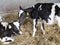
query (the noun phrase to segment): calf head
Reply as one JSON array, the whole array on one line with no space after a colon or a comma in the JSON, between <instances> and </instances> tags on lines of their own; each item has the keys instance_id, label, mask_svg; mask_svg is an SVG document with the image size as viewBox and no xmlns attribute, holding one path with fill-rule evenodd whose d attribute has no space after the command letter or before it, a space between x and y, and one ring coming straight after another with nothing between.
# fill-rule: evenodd
<instances>
[{"instance_id":1,"label":"calf head","mask_svg":"<svg viewBox=\"0 0 60 45\"><path fill-rule=\"evenodd\" d=\"M9 30L13 30L11 31L15 34L20 34L18 35L22 34L20 27L20 25L18 21L14 22L8 24L9 26Z\"/></svg>"},{"instance_id":2,"label":"calf head","mask_svg":"<svg viewBox=\"0 0 60 45\"><path fill-rule=\"evenodd\" d=\"M30 14L33 9L33 7L32 7L25 9L23 9L20 5L20 11L18 12L19 18L20 25L25 19L26 19L30 17Z\"/></svg>"}]
</instances>

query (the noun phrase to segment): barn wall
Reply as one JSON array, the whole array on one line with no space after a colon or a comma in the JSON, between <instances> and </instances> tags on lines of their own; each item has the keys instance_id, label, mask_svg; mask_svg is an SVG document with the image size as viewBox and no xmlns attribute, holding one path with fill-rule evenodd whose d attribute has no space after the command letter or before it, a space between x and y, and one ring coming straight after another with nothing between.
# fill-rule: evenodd
<instances>
[{"instance_id":1,"label":"barn wall","mask_svg":"<svg viewBox=\"0 0 60 45\"><path fill-rule=\"evenodd\" d=\"M58 2L59 4L60 0L0 0L0 13L9 11L18 10L19 10L19 5L20 5L24 8L26 8L33 5L34 4L38 2L42 2L45 3L45 2L49 3L54 2L52 3L57 3Z\"/></svg>"}]
</instances>

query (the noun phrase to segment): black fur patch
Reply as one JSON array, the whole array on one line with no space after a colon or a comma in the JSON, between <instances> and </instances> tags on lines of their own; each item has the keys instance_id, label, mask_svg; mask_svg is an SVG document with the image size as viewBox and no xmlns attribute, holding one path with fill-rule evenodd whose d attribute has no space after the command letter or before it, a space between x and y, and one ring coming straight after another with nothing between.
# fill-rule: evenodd
<instances>
[{"instance_id":1,"label":"black fur patch","mask_svg":"<svg viewBox=\"0 0 60 45\"><path fill-rule=\"evenodd\" d=\"M56 4L55 9L55 15L60 16L60 9Z\"/></svg>"},{"instance_id":2,"label":"black fur patch","mask_svg":"<svg viewBox=\"0 0 60 45\"><path fill-rule=\"evenodd\" d=\"M51 11L53 3L38 3L38 5L37 3L33 9L32 7L32 12L31 10L30 17L33 19L37 19L42 18L42 21L44 19L47 23L48 21L48 17L50 19L49 15L51 14ZM43 6L41 6L42 10L39 10L39 6L41 5Z\"/></svg>"}]
</instances>

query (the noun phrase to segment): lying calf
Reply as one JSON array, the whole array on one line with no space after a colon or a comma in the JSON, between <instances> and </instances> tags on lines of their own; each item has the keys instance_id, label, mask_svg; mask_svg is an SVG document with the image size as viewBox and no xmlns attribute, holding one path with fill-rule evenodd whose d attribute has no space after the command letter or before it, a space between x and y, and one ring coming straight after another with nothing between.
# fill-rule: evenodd
<instances>
[{"instance_id":1,"label":"lying calf","mask_svg":"<svg viewBox=\"0 0 60 45\"><path fill-rule=\"evenodd\" d=\"M11 38L11 33L10 35L11 31L12 30L6 30L4 26L1 24L2 22L0 24L0 41L5 44L7 44L14 41L15 40ZM5 21L5 23L6 23L6 22Z\"/></svg>"},{"instance_id":2,"label":"lying calf","mask_svg":"<svg viewBox=\"0 0 60 45\"><path fill-rule=\"evenodd\" d=\"M0 22L0 41L4 43L4 44L8 44L12 42L14 42L13 36L16 34L22 34L22 32L20 30L18 21L15 21L11 23L5 22Z\"/></svg>"}]
</instances>

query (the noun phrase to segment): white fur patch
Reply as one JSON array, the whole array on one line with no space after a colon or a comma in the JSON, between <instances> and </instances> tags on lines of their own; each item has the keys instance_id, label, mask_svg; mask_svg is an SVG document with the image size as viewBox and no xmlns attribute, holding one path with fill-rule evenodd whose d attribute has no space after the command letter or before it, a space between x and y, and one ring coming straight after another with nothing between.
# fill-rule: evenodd
<instances>
[{"instance_id":1,"label":"white fur patch","mask_svg":"<svg viewBox=\"0 0 60 45\"><path fill-rule=\"evenodd\" d=\"M52 18L50 19L52 20L48 19L48 23L46 23L50 25L54 23L54 19L55 13L55 5L53 5L51 11L51 13L49 17Z\"/></svg>"},{"instance_id":2,"label":"white fur patch","mask_svg":"<svg viewBox=\"0 0 60 45\"><path fill-rule=\"evenodd\" d=\"M18 32L21 34L22 34L22 31Z\"/></svg>"},{"instance_id":3,"label":"white fur patch","mask_svg":"<svg viewBox=\"0 0 60 45\"><path fill-rule=\"evenodd\" d=\"M10 37L4 37L1 39L0 40L3 44L8 44L14 42L14 39ZM11 40L11 42L10 42L7 40ZM9 42L6 42L7 41Z\"/></svg>"},{"instance_id":4,"label":"white fur patch","mask_svg":"<svg viewBox=\"0 0 60 45\"><path fill-rule=\"evenodd\" d=\"M19 26L19 22L14 22L13 24L16 26L19 31L20 34L22 34L22 33L19 28L20 24Z\"/></svg>"},{"instance_id":5,"label":"white fur patch","mask_svg":"<svg viewBox=\"0 0 60 45\"><path fill-rule=\"evenodd\" d=\"M60 3L53 3L56 5L59 7L60 7Z\"/></svg>"},{"instance_id":6,"label":"white fur patch","mask_svg":"<svg viewBox=\"0 0 60 45\"><path fill-rule=\"evenodd\" d=\"M42 21L41 23L41 29L43 33L44 36L45 34L45 32L42 25Z\"/></svg>"},{"instance_id":7,"label":"white fur patch","mask_svg":"<svg viewBox=\"0 0 60 45\"><path fill-rule=\"evenodd\" d=\"M57 20L59 28L60 26L60 17L58 16L57 15L55 19Z\"/></svg>"},{"instance_id":8,"label":"white fur patch","mask_svg":"<svg viewBox=\"0 0 60 45\"><path fill-rule=\"evenodd\" d=\"M13 22L13 23L17 28L19 31L19 22Z\"/></svg>"},{"instance_id":9,"label":"white fur patch","mask_svg":"<svg viewBox=\"0 0 60 45\"><path fill-rule=\"evenodd\" d=\"M36 30L37 30L35 26L36 24L36 19L33 19L33 33L32 37L36 36L35 35Z\"/></svg>"},{"instance_id":10,"label":"white fur patch","mask_svg":"<svg viewBox=\"0 0 60 45\"><path fill-rule=\"evenodd\" d=\"M42 5L40 5L39 8L39 10L42 10L42 7L41 9Z\"/></svg>"},{"instance_id":11,"label":"white fur patch","mask_svg":"<svg viewBox=\"0 0 60 45\"><path fill-rule=\"evenodd\" d=\"M5 28L6 30L8 23L6 22L1 22L1 23Z\"/></svg>"},{"instance_id":12,"label":"white fur patch","mask_svg":"<svg viewBox=\"0 0 60 45\"><path fill-rule=\"evenodd\" d=\"M20 15L25 11L21 10L19 12L19 18L20 16Z\"/></svg>"}]
</instances>

